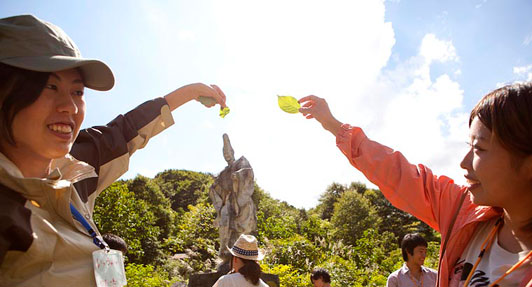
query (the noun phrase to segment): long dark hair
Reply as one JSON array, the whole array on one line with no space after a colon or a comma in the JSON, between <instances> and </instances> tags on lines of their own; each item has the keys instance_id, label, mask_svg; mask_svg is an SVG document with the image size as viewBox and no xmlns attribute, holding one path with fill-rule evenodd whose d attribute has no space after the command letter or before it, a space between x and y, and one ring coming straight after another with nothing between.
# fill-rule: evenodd
<instances>
[{"instance_id":1,"label":"long dark hair","mask_svg":"<svg viewBox=\"0 0 532 287\"><path fill-rule=\"evenodd\" d=\"M40 95L49 77L49 73L32 71L18 68L8 65L0 63L0 137L10 144L14 145L16 144L13 137L12 124L15 117L18 112L34 103Z\"/></svg>"},{"instance_id":2,"label":"long dark hair","mask_svg":"<svg viewBox=\"0 0 532 287\"><path fill-rule=\"evenodd\" d=\"M257 262L253 260L249 260L238 257L237 258L243 262L243 266L237 271L244 276L246 280L250 282L254 285L258 285L260 278L260 276L262 272L260 266Z\"/></svg>"},{"instance_id":3,"label":"long dark hair","mask_svg":"<svg viewBox=\"0 0 532 287\"><path fill-rule=\"evenodd\" d=\"M484 96L471 111L469 122L469 126L476 117L494 134L504 148L508 150L513 156L512 164L516 169L520 168L525 159L532 156L532 82L527 82L508 85L493 91ZM528 223L521 229L527 232L532 232L532 217Z\"/></svg>"}]
</instances>

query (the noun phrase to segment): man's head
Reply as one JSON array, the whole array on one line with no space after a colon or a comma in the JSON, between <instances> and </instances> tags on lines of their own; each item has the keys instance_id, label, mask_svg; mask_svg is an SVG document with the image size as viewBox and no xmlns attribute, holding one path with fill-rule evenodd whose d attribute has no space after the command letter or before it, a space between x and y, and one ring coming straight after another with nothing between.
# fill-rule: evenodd
<instances>
[{"instance_id":1,"label":"man's head","mask_svg":"<svg viewBox=\"0 0 532 287\"><path fill-rule=\"evenodd\" d=\"M401 244L402 254L404 261L408 263L413 263L421 266L424 262L428 245L426 240L420 235L416 233L408 234L404 236Z\"/></svg>"},{"instance_id":2,"label":"man's head","mask_svg":"<svg viewBox=\"0 0 532 287\"><path fill-rule=\"evenodd\" d=\"M311 273L310 279L314 287L318 287L329 286L330 280L330 276L327 270L326 270L322 268L315 268Z\"/></svg>"}]
</instances>

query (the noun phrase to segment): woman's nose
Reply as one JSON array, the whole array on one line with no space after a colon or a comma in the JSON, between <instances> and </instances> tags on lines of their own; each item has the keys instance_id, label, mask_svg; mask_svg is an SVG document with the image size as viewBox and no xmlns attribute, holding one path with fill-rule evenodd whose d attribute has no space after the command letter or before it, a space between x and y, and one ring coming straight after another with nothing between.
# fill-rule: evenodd
<instances>
[{"instance_id":1,"label":"woman's nose","mask_svg":"<svg viewBox=\"0 0 532 287\"><path fill-rule=\"evenodd\" d=\"M70 92L66 91L60 91L57 103L57 108L58 112L63 113L65 112L71 114L77 114L79 109L76 102Z\"/></svg>"},{"instance_id":2,"label":"woman's nose","mask_svg":"<svg viewBox=\"0 0 532 287\"><path fill-rule=\"evenodd\" d=\"M471 167L472 158L473 150L471 147L468 152L465 155L460 164L460 167L467 170Z\"/></svg>"}]
</instances>

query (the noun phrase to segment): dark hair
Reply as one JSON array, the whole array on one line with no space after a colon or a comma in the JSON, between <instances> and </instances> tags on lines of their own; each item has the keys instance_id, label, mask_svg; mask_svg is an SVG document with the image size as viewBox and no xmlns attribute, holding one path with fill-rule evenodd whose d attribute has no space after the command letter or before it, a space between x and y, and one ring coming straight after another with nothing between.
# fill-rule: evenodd
<instances>
[{"instance_id":1,"label":"dark hair","mask_svg":"<svg viewBox=\"0 0 532 287\"><path fill-rule=\"evenodd\" d=\"M476 117L493 133L500 142L502 146L515 155L519 157L532 155L532 82L508 85L493 91L484 96L476 105L471 112L469 122L469 126Z\"/></svg>"},{"instance_id":2,"label":"dark hair","mask_svg":"<svg viewBox=\"0 0 532 287\"><path fill-rule=\"evenodd\" d=\"M420 234L416 233L412 233L410 234L406 234L403 238L401 243L402 255L405 262L409 259L408 258L407 253L411 255L413 255L415 247L421 246L428 247L428 243L427 242Z\"/></svg>"},{"instance_id":3,"label":"dark hair","mask_svg":"<svg viewBox=\"0 0 532 287\"><path fill-rule=\"evenodd\" d=\"M244 276L246 280L250 282L254 285L258 285L260 278L262 272L260 266L257 262L253 260L249 260L238 257L235 258L237 258L243 262L243 266L237 271Z\"/></svg>"},{"instance_id":4,"label":"dark hair","mask_svg":"<svg viewBox=\"0 0 532 287\"><path fill-rule=\"evenodd\" d=\"M0 137L4 139L11 145L15 145L12 128L12 124L15 117L18 112L32 104L36 101L45 86L49 76L49 72L39 72L22 69L0 63Z\"/></svg>"},{"instance_id":5,"label":"dark hair","mask_svg":"<svg viewBox=\"0 0 532 287\"><path fill-rule=\"evenodd\" d=\"M476 105L471 112L469 122L469 126L476 117L492 132L504 148L514 155L512 163L516 169L519 168L526 158L532 155L532 82L507 85L493 91L484 96ZM526 232L532 232L532 218L522 229Z\"/></svg>"},{"instance_id":6,"label":"dark hair","mask_svg":"<svg viewBox=\"0 0 532 287\"><path fill-rule=\"evenodd\" d=\"M314 269L313 269L310 276L311 282L312 282L321 278L324 283L330 283L330 276L327 270L323 268L316 268Z\"/></svg>"},{"instance_id":7,"label":"dark hair","mask_svg":"<svg viewBox=\"0 0 532 287\"><path fill-rule=\"evenodd\" d=\"M109 246L112 249L121 251L124 255L127 253L128 249L127 243L120 237L114 234L108 233L107 233L102 236L104 240Z\"/></svg>"}]
</instances>

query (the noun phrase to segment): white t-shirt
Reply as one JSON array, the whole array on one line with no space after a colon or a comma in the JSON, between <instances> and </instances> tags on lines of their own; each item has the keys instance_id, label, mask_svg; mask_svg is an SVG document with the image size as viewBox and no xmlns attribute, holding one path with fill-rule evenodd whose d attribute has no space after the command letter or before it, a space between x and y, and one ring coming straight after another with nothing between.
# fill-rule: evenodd
<instances>
[{"instance_id":1,"label":"white t-shirt","mask_svg":"<svg viewBox=\"0 0 532 287\"><path fill-rule=\"evenodd\" d=\"M258 287L256 286L265 287L270 287L260 279L259 280L258 285L253 285L252 283L245 279L245 278L242 274L238 273L232 273L234 274L225 275L219 278L215 284L214 283L213 287Z\"/></svg>"},{"instance_id":2,"label":"white t-shirt","mask_svg":"<svg viewBox=\"0 0 532 287\"><path fill-rule=\"evenodd\" d=\"M529 251L525 251L517 253L512 253L502 248L498 243L498 234L497 234L492 245L486 252L481 260L472 277L468 286L487 286L498 279L508 270L521 259L525 257ZM451 287L463 286L468 276L480 253L482 244L489 235L497 219L495 219L479 224L472 239L458 260L451 275L451 279L449 285ZM527 268L531 266L530 262L524 264L516 270L511 273L498 283L501 286L517 286L526 274Z\"/></svg>"}]
</instances>

